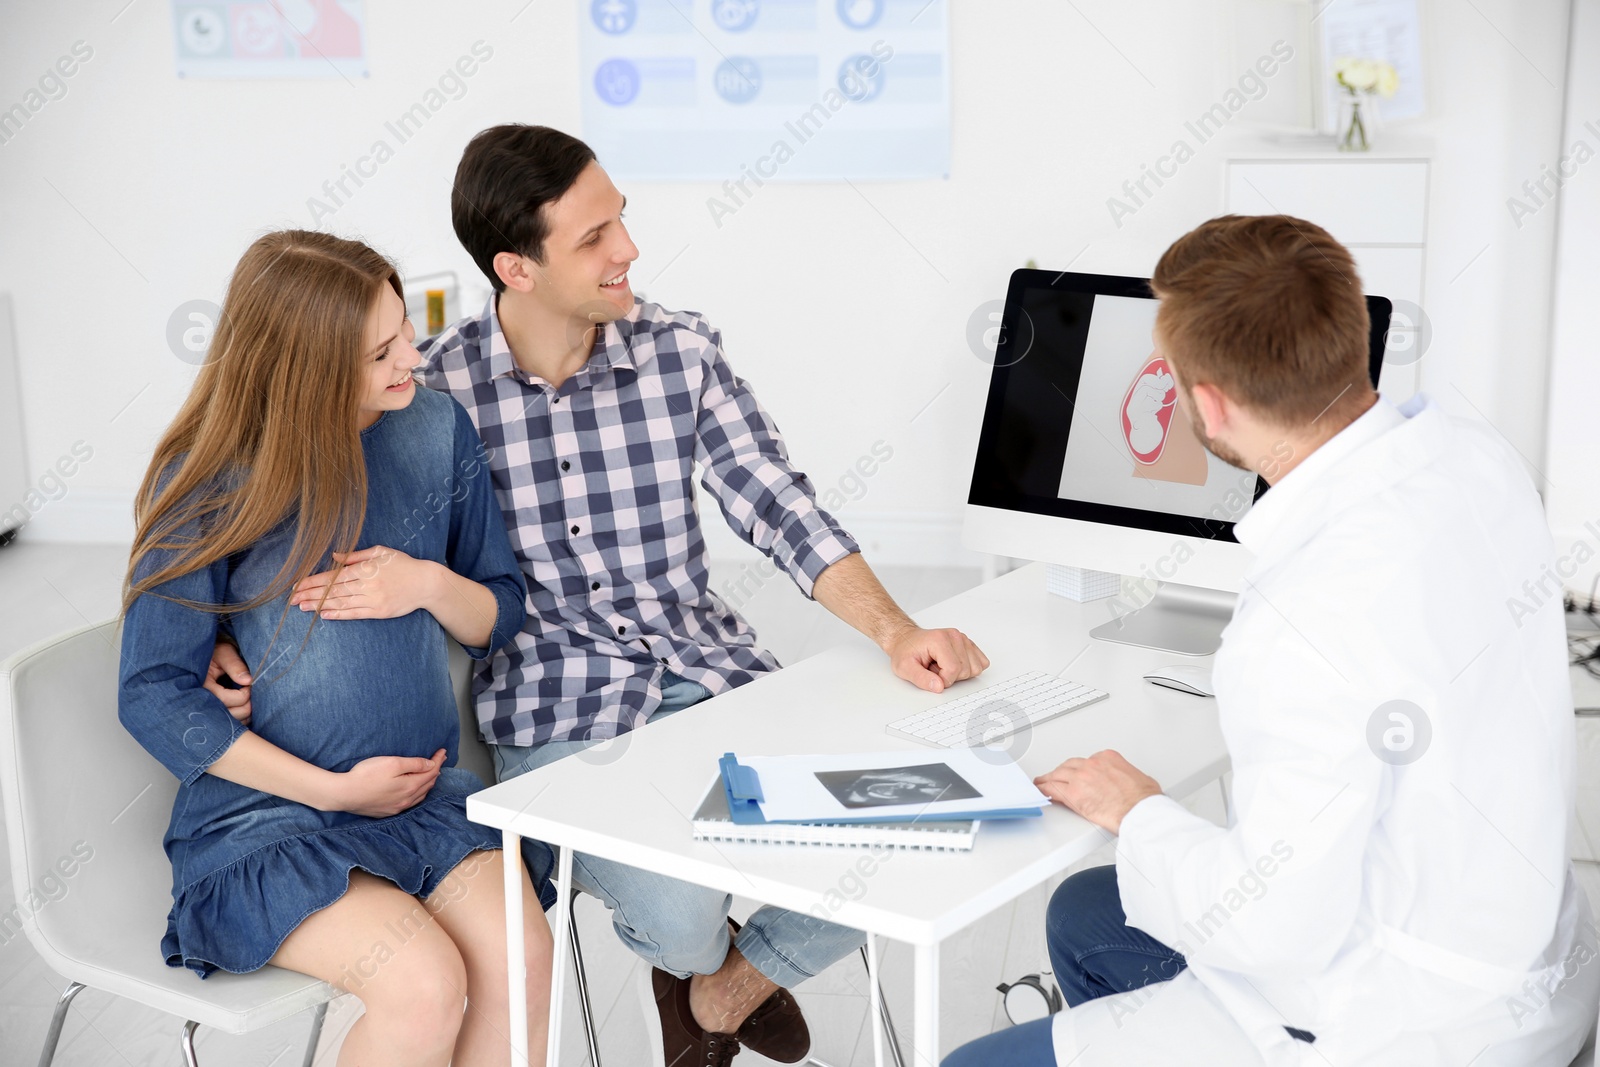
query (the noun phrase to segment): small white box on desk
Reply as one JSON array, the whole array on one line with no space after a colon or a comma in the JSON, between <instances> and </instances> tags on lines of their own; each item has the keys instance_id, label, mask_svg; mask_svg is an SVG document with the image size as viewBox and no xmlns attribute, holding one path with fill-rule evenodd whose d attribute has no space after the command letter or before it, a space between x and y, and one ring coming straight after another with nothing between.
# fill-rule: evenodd
<instances>
[{"instance_id":1,"label":"small white box on desk","mask_svg":"<svg viewBox=\"0 0 1600 1067\"><path fill-rule=\"evenodd\" d=\"M1117 595L1121 588L1121 576L1115 573L1050 563L1046 570L1046 587L1049 592L1079 602L1087 602Z\"/></svg>"}]
</instances>

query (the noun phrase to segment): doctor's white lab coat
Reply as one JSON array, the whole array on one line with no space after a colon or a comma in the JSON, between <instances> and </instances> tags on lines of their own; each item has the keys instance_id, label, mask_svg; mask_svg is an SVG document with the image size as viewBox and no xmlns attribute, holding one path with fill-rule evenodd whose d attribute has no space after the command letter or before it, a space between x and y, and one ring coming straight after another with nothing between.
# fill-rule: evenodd
<instances>
[{"instance_id":1,"label":"doctor's white lab coat","mask_svg":"<svg viewBox=\"0 0 1600 1067\"><path fill-rule=\"evenodd\" d=\"M1128 922L1187 955L1189 970L1173 982L1067 1011L1054 1028L1059 1063L1160 1063L1211 1064L1566 1065L1582 1044L1600 1005L1600 958L1587 902L1570 873L1567 844L1574 794L1574 726L1556 553L1535 491L1516 456L1487 426L1455 418L1419 396L1399 410L1383 399L1272 487L1235 530L1255 556L1213 667L1218 710L1234 768L1230 826L1222 830L1163 795L1137 804L1121 824L1116 874ZM1284 1025L1315 1034L1315 1044L1292 1040Z\"/></svg>"}]
</instances>

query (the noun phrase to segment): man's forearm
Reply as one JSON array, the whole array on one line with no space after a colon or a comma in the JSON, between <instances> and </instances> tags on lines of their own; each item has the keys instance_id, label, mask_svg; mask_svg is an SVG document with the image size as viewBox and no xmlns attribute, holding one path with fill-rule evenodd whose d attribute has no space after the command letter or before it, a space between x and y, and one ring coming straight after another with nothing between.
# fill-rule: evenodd
<instances>
[{"instance_id":1,"label":"man's forearm","mask_svg":"<svg viewBox=\"0 0 1600 1067\"><path fill-rule=\"evenodd\" d=\"M939 694L950 685L976 676L989 666L989 660L966 635L953 628L923 630L895 603L860 555L853 552L821 571L813 585L812 596L844 621L873 640L887 655L896 675L921 688Z\"/></svg>"},{"instance_id":2,"label":"man's forearm","mask_svg":"<svg viewBox=\"0 0 1600 1067\"><path fill-rule=\"evenodd\" d=\"M896 637L917 626L893 600L859 553L851 553L824 569L814 583L812 592L815 600L887 651Z\"/></svg>"}]
</instances>

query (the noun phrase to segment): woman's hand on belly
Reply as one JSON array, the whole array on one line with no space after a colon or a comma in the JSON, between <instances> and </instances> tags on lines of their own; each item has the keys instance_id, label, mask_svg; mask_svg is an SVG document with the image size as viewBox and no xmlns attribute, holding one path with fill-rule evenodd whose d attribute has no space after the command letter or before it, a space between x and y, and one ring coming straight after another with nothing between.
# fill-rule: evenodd
<instances>
[{"instance_id":1,"label":"woman's hand on belly","mask_svg":"<svg viewBox=\"0 0 1600 1067\"><path fill-rule=\"evenodd\" d=\"M406 810L423 800L436 782L446 757L446 749L440 748L431 758L379 756L364 759L345 772L338 774L335 789L335 809L375 818L388 817Z\"/></svg>"},{"instance_id":2,"label":"woman's hand on belly","mask_svg":"<svg viewBox=\"0 0 1600 1067\"><path fill-rule=\"evenodd\" d=\"M342 567L310 576L297 583L288 602L306 612L318 611L321 619L383 619L400 617L427 606L440 586L442 566L432 561L416 559L401 551L381 546L374 546L351 553L333 553L333 558Z\"/></svg>"}]
</instances>

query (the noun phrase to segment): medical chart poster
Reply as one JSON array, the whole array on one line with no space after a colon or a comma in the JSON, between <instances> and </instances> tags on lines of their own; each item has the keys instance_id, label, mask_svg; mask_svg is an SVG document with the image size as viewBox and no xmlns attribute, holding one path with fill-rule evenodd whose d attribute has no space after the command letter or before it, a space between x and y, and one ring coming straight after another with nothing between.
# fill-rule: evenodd
<instances>
[{"instance_id":1,"label":"medical chart poster","mask_svg":"<svg viewBox=\"0 0 1600 1067\"><path fill-rule=\"evenodd\" d=\"M233 79L322 79L364 77L368 75L363 0L231 0L225 3L199 3L188 0L170 0L178 77Z\"/></svg>"},{"instance_id":2,"label":"medical chart poster","mask_svg":"<svg viewBox=\"0 0 1600 1067\"><path fill-rule=\"evenodd\" d=\"M583 136L613 177L637 180L705 180L728 183L747 196L767 181L901 180L948 177L950 154L949 50L946 0L579 0L580 66Z\"/></svg>"}]
</instances>

